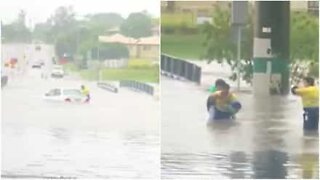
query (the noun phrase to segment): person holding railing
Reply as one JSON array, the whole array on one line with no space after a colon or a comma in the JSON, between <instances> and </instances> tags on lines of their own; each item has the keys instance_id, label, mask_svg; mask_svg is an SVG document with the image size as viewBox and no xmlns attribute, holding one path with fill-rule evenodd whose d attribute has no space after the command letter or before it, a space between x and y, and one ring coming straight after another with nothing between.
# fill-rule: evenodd
<instances>
[{"instance_id":1,"label":"person holding railing","mask_svg":"<svg viewBox=\"0 0 320 180\"><path fill-rule=\"evenodd\" d=\"M85 103L89 103L90 101L90 92L88 88L83 85L81 85L81 92L85 97L86 95L86 98Z\"/></svg>"},{"instance_id":2,"label":"person holding railing","mask_svg":"<svg viewBox=\"0 0 320 180\"><path fill-rule=\"evenodd\" d=\"M303 129L306 130L318 130L319 116L319 89L316 85L315 87L315 82L313 78L309 77L305 77L304 79L303 77L303 86L299 87L295 86L291 88L291 92L295 95L300 96L302 99L304 113L303 114L303 120L304 118L303 125Z\"/></svg>"}]
</instances>

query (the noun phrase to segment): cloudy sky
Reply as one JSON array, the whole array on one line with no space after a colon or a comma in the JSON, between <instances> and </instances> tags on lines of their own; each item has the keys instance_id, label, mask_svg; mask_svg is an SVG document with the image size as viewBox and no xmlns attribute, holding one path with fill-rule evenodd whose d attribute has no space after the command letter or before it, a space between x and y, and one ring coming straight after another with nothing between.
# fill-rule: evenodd
<instances>
[{"instance_id":1,"label":"cloudy sky","mask_svg":"<svg viewBox=\"0 0 320 180\"><path fill-rule=\"evenodd\" d=\"M72 5L76 14L79 16L92 13L107 12L113 12L121 14L125 18L132 12L140 12L146 10L150 14L156 17L160 16L160 0L1 0L0 5L0 17L3 23L9 23L14 20L21 9L25 10L27 17L27 24L32 26L38 22L44 22L49 16L53 14L55 9L60 6L67 6Z\"/></svg>"}]
</instances>

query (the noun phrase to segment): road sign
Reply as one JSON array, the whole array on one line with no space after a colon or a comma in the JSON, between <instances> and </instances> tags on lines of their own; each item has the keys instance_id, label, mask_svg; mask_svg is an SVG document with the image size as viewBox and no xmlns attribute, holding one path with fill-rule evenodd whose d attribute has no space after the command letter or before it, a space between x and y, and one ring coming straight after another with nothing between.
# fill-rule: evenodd
<instances>
[{"instance_id":1,"label":"road sign","mask_svg":"<svg viewBox=\"0 0 320 180\"><path fill-rule=\"evenodd\" d=\"M247 23L248 9L248 2L246 1L233 1L232 4L232 24L235 25L245 25Z\"/></svg>"}]
</instances>

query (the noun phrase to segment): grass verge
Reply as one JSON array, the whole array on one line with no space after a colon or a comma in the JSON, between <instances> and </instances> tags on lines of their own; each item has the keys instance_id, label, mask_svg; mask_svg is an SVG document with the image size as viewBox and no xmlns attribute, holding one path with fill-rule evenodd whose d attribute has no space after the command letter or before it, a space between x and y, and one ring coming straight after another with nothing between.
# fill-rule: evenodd
<instances>
[{"instance_id":1,"label":"grass verge","mask_svg":"<svg viewBox=\"0 0 320 180\"><path fill-rule=\"evenodd\" d=\"M104 80L116 81L121 80L134 80L143 82L158 83L159 81L159 66L154 64L149 60L137 59L133 59L129 61L128 66L127 68L112 69L110 68L103 68L101 74L101 79ZM82 70L78 69L74 63L70 63L65 65L64 66L65 70L71 72L78 72L81 77L88 80L97 80L98 78L98 72L95 70L88 69Z\"/></svg>"},{"instance_id":2,"label":"grass verge","mask_svg":"<svg viewBox=\"0 0 320 180\"><path fill-rule=\"evenodd\" d=\"M171 35L162 34L161 37L161 52L164 53L178 57L189 59L196 60L200 59L202 52L204 51L203 48L204 35L200 34L195 34L191 35L187 34L183 35L184 34L169 34Z\"/></svg>"}]
</instances>

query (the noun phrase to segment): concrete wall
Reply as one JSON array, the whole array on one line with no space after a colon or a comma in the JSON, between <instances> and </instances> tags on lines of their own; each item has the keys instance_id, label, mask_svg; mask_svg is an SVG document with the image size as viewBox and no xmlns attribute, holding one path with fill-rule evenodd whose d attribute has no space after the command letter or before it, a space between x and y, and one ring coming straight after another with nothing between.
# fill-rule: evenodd
<instances>
[{"instance_id":1,"label":"concrete wall","mask_svg":"<svg viewBox=\"0 0 320 180\"><path fill-rule=\"evenodd\" d=\"M127 46L129 50L130 58L137 58L146 59L155 60L159 60L159 45L129 45Z\"/></svg>"}]
</instances>

